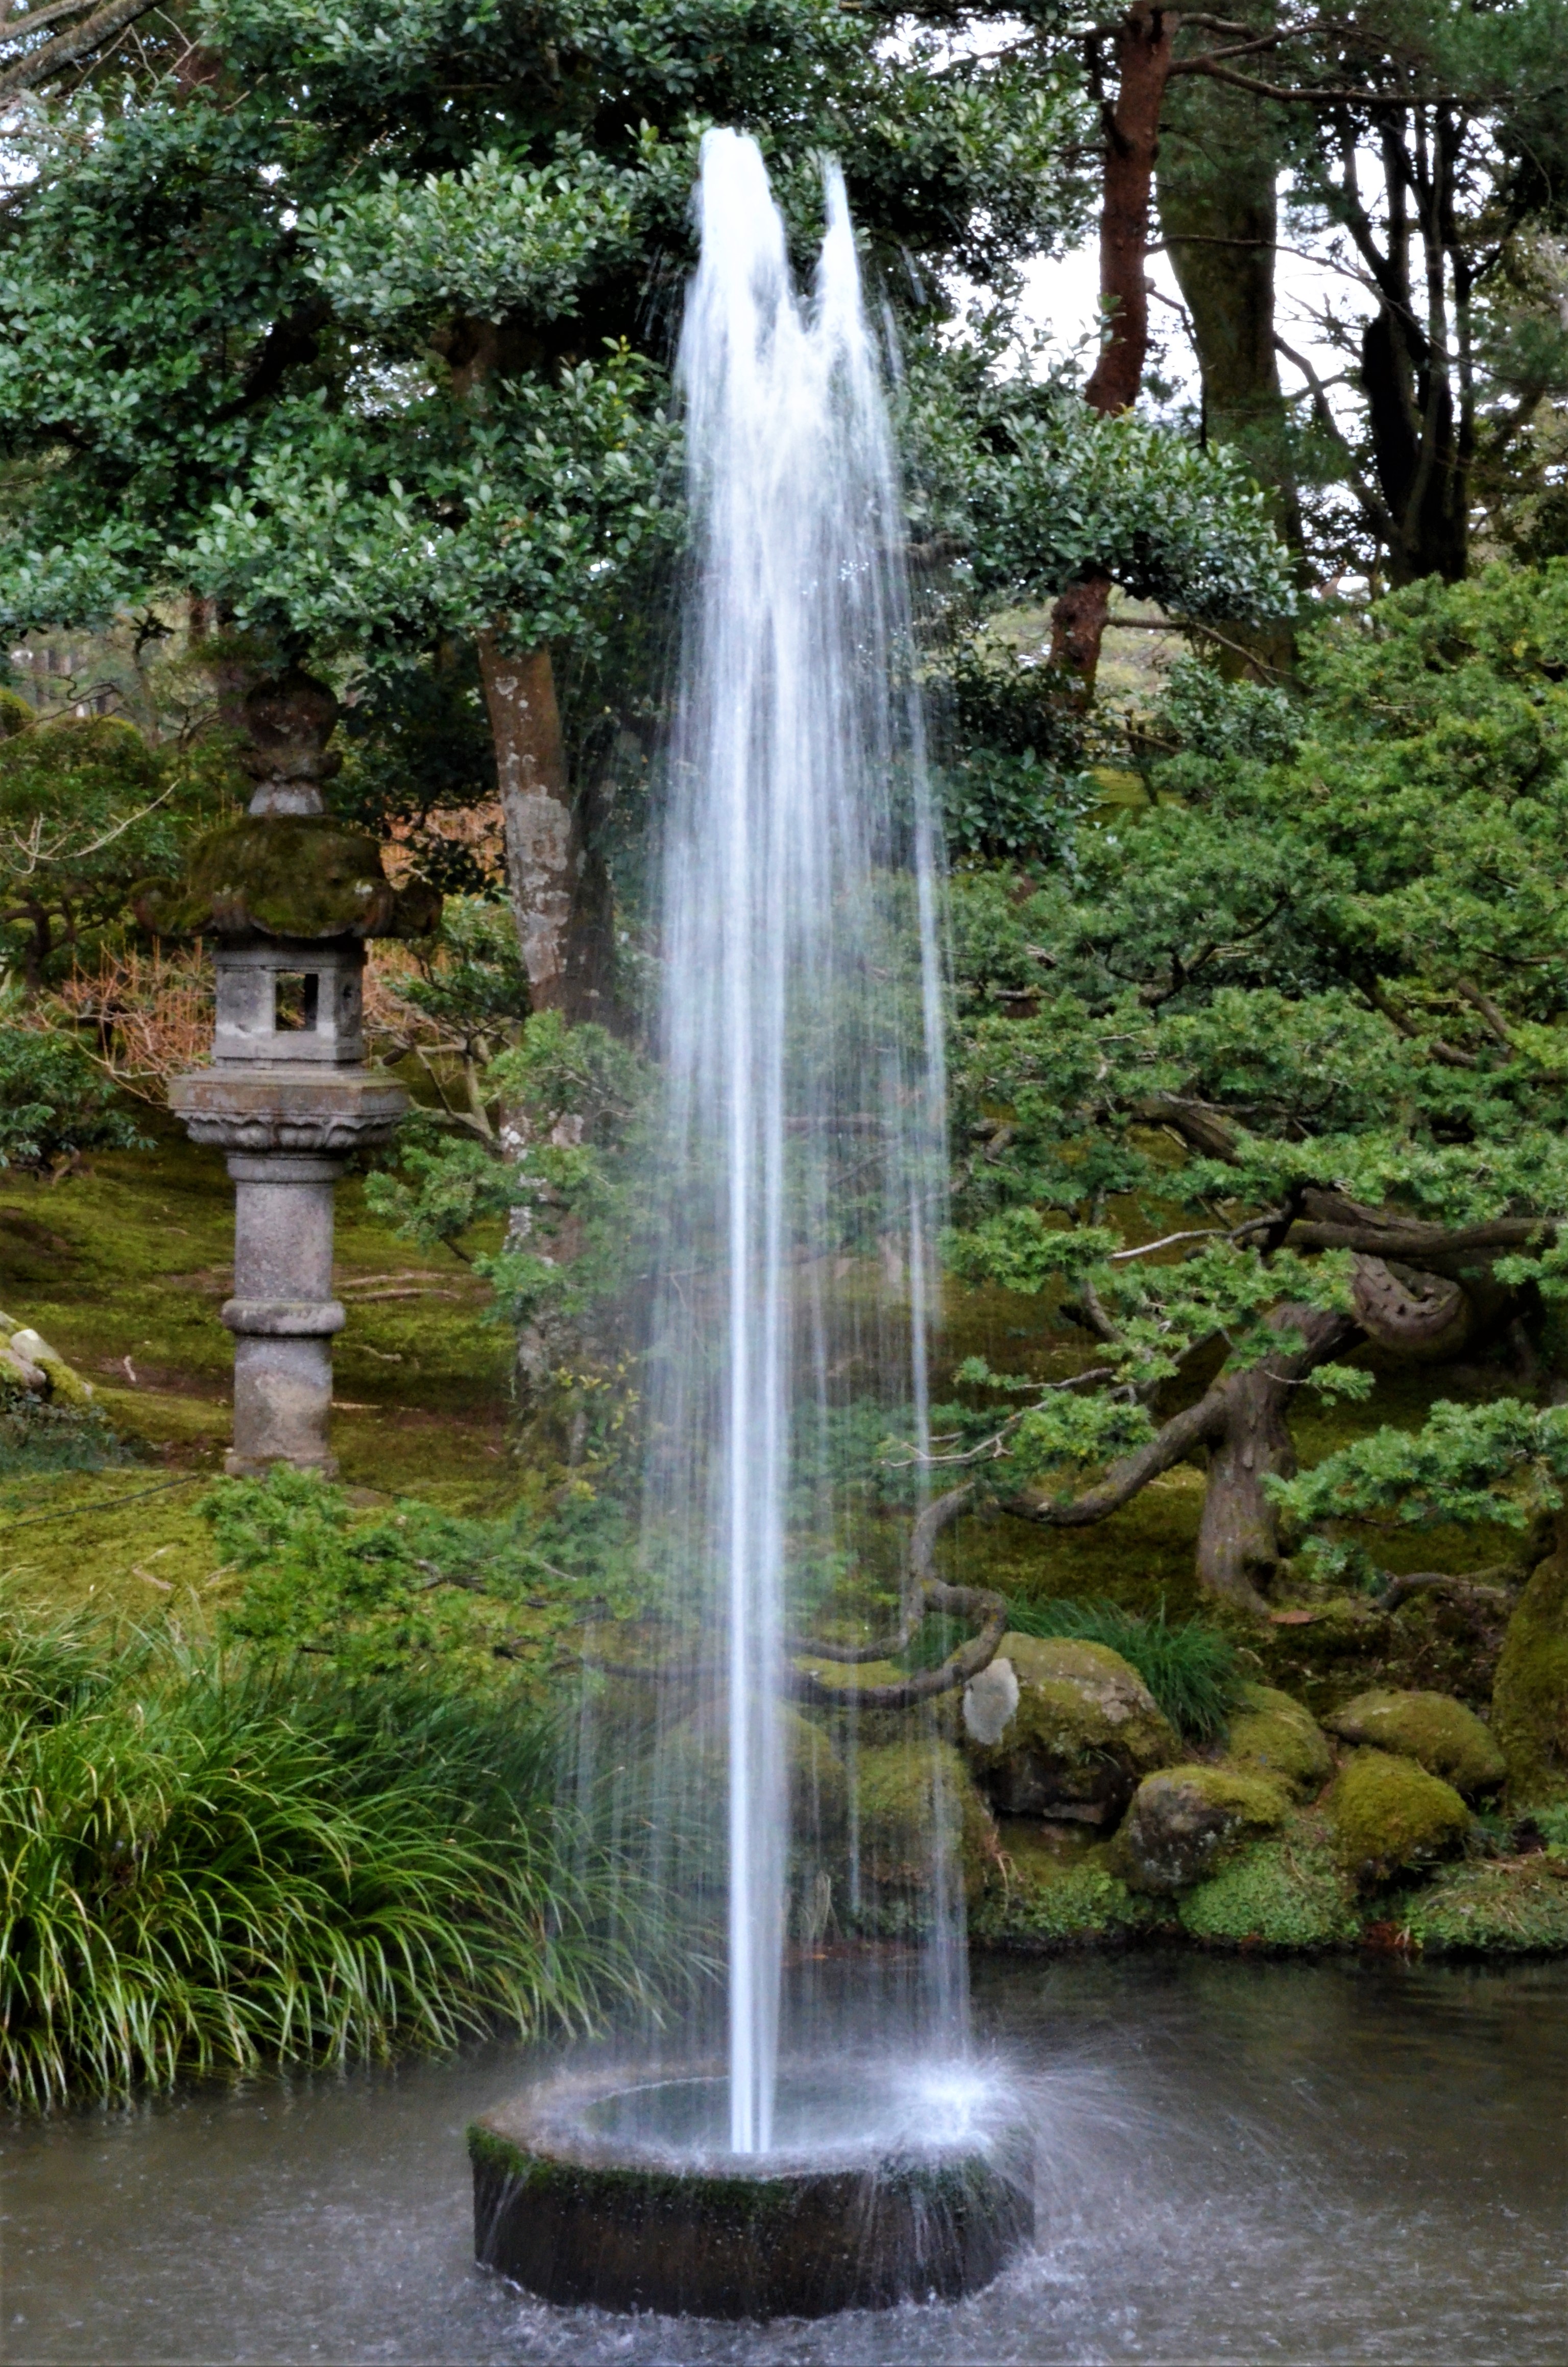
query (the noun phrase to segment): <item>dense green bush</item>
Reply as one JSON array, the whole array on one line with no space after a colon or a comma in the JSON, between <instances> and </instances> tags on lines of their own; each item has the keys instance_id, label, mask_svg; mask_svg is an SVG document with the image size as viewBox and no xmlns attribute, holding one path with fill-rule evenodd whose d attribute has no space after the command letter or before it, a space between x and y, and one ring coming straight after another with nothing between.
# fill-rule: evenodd
<instances>
[{"instance_id":1,"label":"dense green bush","mask_svg":"<svg viewBox=\"0 0 1568 2367\"><path fill-rule=\"evenodd\" d=\"M8 1023L0 1014L0 1172L11 1167L42 1173L67 1164L86 1150L145 1147L131 1120L118 1104L117 1090L68 1034L40 1032Z\"/></svg>"},{"instance_id":2,"label":"dense green bush","mask_svg":"<svg viewBox=\"0 0 1568 2367\"><path fill-rule=\"evenodd\" d=\"M443 2048L500 2022L521 2032L591 2023L615 1996L647 1990L658 1960L650 1931L631 1934L619 1920L636 1890L616 1887L608 1853L551 1805L557 1732L547 1715L410 1683L352 1688L138 1641L122 1653L82 1626L37 1627L9 1613L0 1626L0 2092L28 2107L278 2062L362 2058L406 2046Z\"/></svg>"},{"instance_id":3,"label":"dense green bush","mask_svg":"<svg viewBox=\"0 0 1568 2367\"><path fill-rule=\"evenodd\" d=\"M45 1473L101 1470L138 1459L138 1447L117 1434L99 1407L59 1403L23 1390L7 1391L0 1386L0 1481Z\"/></svg>"},{"instance_id":4,"label":"dense green bush","mask_svg":"<svg viewBox=\"0 0 1568 2367\"><path fill-rule=\"evenodd\" d=\"M1010 1372L967 1358L942 1462L971 1507L1063 1531L1107 1521L1176 1465L1207 1455L1195 1572L1203 1589L1258 1616L1309 1528L1318 1559L1379 1584L1378 1530L1456 1503L1484 1521L1527 1518L1520 1471L1562 1448L1515 1374L1438 1412L1420 1443L1396 1430L1278 1491L1298 1531L1284 1533L1265 1480L1286 1482L1299 1461L1288 1435L1310 1390L1335 1400L1387 1394L1390 1359L1450 1353L1468 1326L1483 1355L1516 1317L1544 1385L1568 1366L1563 1094L1565 942L1562 880L1568 859L1568 563L1531 572L1495 565L1472 582L1412 583L1358 617L1323 618L1303 635L1300 697L1223 682L1184 666L1144 737L1172 749L1148 767L1156 803L1135 820L1079 826L1066 863L1030 883L992 872L954 878L957 1025L950 1070L956 1165L949 1263L960 1278L1033 1298L1035 1362Z\"/></svg>"},{"instance_id":5,"label":"dense green bush","mask_svg":"<svg viewBox=\"0 0 1568 2367\"><path fill-rule=\"evenodd\" d=\"M224 1637L275 1663L304 1654L347 1682L430 1676L449 1691L484 1689L488 1679L534 1690L549 1676L551 1637L590 1605L602 1609L625 1523L618 1506L592 1496L558 1501L551 1512L491 1521L457 1519L410 1500L368 1515L352 1507L342 1490L313 1475L277 1466L265 1479L221 1483L203 1503L222 1562L243 1578L243 1591L222 1615ZM530 1664L520 1677L515 1659Z\"/></svg>"}]
</instances>

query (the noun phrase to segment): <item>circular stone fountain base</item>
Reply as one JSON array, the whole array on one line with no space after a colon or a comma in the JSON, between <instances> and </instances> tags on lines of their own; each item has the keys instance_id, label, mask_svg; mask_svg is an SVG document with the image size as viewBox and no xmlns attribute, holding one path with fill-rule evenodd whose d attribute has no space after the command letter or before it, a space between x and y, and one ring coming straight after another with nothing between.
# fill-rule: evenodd
<instances>
[{"instance_id":1,"label":"circular stone fountain base","mask_svg":"<svg viewBox=\"0 0 1568 2367\"><path fill-rule=\"evenodd\" d=\"M1027 2151L929 2112L923 2117L935 2135L916 2136L910 2111L858 2115L830 2082L809 2077L784 2082L780 2100L781 2146L770 2154L735 2156L716 2142L728 2084L709 2074L629 2083L623 2073L614 2083L561 2083L487 2116L471 2128L477 2259L553 2303L727 2318L816 2316L916 2300L953 2300L987 2284L1034 2229Z\"/></svg>"}]
</instances>

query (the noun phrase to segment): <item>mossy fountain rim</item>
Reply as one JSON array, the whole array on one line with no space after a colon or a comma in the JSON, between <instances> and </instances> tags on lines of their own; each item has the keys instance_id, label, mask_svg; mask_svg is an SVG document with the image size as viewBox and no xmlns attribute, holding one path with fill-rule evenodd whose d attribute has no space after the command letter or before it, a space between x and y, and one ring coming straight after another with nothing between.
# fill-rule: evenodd
<instances>
[{"instance_id":1,"label":"mossy fountain rim","mask_svg":"<svg viewBox=\"0 0 1568 2367\"><path fill-rule=\"evenodd\" d=\"M470 2126L477 2260L554 2304L727 2319L819 2316L914 2301L957 2300L988 2284L1035 2230L1028 2135L1021 2126L930 2144L883 2135L746 2156L705 2151L682 2157L660 2145L608 2135L592 2126L592 2116L620 2100L658 2090L724 2086L723 2076L705 2064L676 2073L613 2071L552 2082L488 2113Z\"/></svg>"}]
</instances>

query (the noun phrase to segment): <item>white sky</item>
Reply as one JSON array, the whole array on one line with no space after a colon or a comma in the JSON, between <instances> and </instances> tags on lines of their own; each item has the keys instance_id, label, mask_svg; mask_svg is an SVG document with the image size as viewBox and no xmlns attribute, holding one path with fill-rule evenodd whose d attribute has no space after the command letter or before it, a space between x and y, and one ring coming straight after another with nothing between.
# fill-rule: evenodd
<instances>
[{"instance_id":1,"label":"white sky","mask_svg":"<svg viewBox=\"0 0 1568 2367\"><path fill-rule=\"evenodd\" d=\"M1361 320L1373 307L1359 279L1335 266L1326 244L1321 260L1283 248L1276 257L1276 323L1279 335L1310 360L1320 379L1333 380L1344 367L1343 357L1326 343L1314 315L1327 307ZM1038 259L1026 268L1026 314L1047 333L1052 347L1066 352L1096 323L1099 301L1098 243L1093 239L1060 260ZM1158 251L1148 257L1147 275L1156 295L1151 303L1151 329L1166 345L1168 369L1196 407L1199 392L1196 364L1179 310L1179 292L1168 255ZM1281 356L1280 378L1288 394L1303 386L1302 374ZM1338 393L1330 396L1338 408Z\"/></svg>"}]
</instances>

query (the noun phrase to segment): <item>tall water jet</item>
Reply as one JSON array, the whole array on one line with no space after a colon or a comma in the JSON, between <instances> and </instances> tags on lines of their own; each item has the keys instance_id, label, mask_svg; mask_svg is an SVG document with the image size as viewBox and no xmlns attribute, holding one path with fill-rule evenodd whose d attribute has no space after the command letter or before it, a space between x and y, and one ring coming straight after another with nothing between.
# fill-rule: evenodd
<instances>
[{"instance_id":1,"label":"tall water jet","mask_svg":"<svg viewBox=\"0 0 1568 2367\"><path fill-rule=\"evenodd\" d=\"M942 1215L944 1161L936 850L913 674L902 511L876 329L867 314L841 175L824 169L826 225L810 299L796 294L784 223L752 140L717 130L705 138L697 206L702 244L679 347L692 533L662 855L661 1128L649 1192L655 1245L642 1554L659 1610L599 1655L581 1724L581 1783L615 1776L618 1822L686 1962L718 1974L676 2039L645 2029L636 2067L560 2081L473 2132L478 2255L553 2298L734 2315L821 2311L968 2291L991 2276L1032 2221L1026 2183L995 2146L989 2101L967 2072L963 1905L950 1827L962 1770L923 1704L989 1658L1004 1607L937 1580L919 1511L932 1245ZM903 1648L927 1607L990 1623L937 1670L855 1670ZM883 1789L902 1787L897 1868L867 1863L860 1770L874 1762ZM891 1508L869 1479L879 1437L906 1441L904 1499ZM795 1949L789 2045L780 2044L786 1941ZM850 1958L811 1982L830 1924ZM885 1721L863 1750L862 1708Z\"/></svg>"},{"instance_id":2,"label":"tall water jet","mask_svg":"<svg viewBox=\"0 0 1568 2367\"><path fill-rule=\"evenodd\" d=\"M695 549L675 733L665 884L664 1056L671 1101L671 1273L717 1272L710 1294L667 1284L658 1324L663 1360L652 1520L706 1576L712 1627L723 1636L728 1796L728 1988L731 2149L765 2151L773 2135L788 1825L780 1677L788 1627L790 1496L830 1407L829 1364L855 1354L862 1386L923 1421L928 1248L940 1179L942 1089L932 834L916 702L909 686L901 509L880 366L840 173L825 172L826 223L812 303L796 299L782 221L754 141L720 130L705 140L698 204L702 248L679 349ZM825 1265L875 1255L888 1302L847 1315Z\"/></svg>"}]
</instances>

